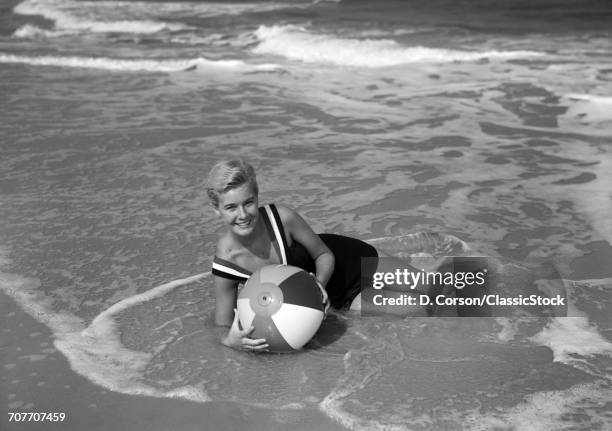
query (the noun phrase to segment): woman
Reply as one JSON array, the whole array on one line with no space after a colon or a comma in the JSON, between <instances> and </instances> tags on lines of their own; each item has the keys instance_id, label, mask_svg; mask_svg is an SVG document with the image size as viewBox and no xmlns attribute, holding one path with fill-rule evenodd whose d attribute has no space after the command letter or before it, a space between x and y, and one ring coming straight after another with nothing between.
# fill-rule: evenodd
<instances>
[{"instance_id":1,"label":"woman","mask_svg":"<svg viewBox=\"0 0 612 431\"><path fill-rule=\"evenodd\" d=\"M264 339L252 339L248 337L254 328L240 329L236 309L238 285L246 281L253 272L266 265L283 263L300 267L312 273L322 290L325 303L339 309L344 308L360 309L361 279L372 281L372 274L380 268L379 252L372 246L354 238L330 234L317 235L296 211L284 206L267 205L259 207L257 182L253 166L239 160L218 162L210 172L206 188L214 211L229 228L218 240L212 269L216 300L215 323L220 326L230 326L229 332L222 336L222 343L230 347L253 351L264 351L268 346ZM426 286L419 286L417 291L426 293Z\"/></svg>"}]
</instances>

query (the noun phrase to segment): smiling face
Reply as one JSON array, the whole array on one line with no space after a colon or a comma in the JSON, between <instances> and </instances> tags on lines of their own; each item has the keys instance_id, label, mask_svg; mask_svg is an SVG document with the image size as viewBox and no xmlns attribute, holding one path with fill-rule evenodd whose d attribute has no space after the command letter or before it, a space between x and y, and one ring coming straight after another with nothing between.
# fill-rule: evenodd
<instances>
[{"instance_id":1,"label":"smiling face","mask_svg":"<svg viewBox=\"0 0 612 431\"><path fill-rule=\"evenodd\" d=\"M220 194L218 207L215 208L215 212L230 228L233 233L240 236L248 236L254 232L259 217L258 204L258 196L254 189L253 185L249 182Z\"/></svg>"}]
</instances>

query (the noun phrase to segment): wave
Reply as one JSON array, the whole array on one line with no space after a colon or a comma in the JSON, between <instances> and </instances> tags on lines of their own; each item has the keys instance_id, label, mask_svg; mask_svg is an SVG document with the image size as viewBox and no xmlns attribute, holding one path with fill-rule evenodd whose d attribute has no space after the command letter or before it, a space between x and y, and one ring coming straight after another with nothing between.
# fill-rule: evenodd
<instances>
[{"instance_id":1,"label":"wave","mask_svg":"<svg viewBox=\"0 0 612 431\"><path fill-rule=\"evenodd\" d=\"M599 130L604 136L609 136L609 129L612 122L612 97L608 96L588 94L579 94L573 93L564 95L562 98L563 103L568 106L567 111L560 117L575 124L577 123L583 126L589 126L589 133L594 133ZM608 222L605 230L607 238L612 238L612 223ZM598 178L602 177L598 173Z\"/></svg>"},{"instance_id":2,"label":"wave","mask_svg":"<svg viewBox=\"0 0 612 431\"><path fill-rule=\"evenodd\" d=\"M608 105L612 104L612 97L608 96L603 96L588 94L581 94L573 93L565 96L568 99L573 100L590 102L596 104L604 105Z\"/></svg>"},{"instance_id":3,"label":"wave","mask_svg":"<svg viewBox=\"0 0 612 431\"><path fill-rule=\"evenodd\" d=\"M181 24L158 21L148 13L138 13L138 8L127 7L128 2L82 2L55 0L27 0L14 8L14 13L22 15L37 15L54 22L55 30L78 32L85 31L97 33L112 32L121 32L147 34L154 33L165 30L178 31L187 27ZM16 34L23 33L25 30L19 29Z\"/></svg>"},{"instance_id":4,"label":"wave","mask_svg":"<svg viewBox=\"0 0 612 431\"><path fill-rule=\"evenodd\" d=\"M254 32L260 43L252 50L258 54L271 54L281 56L293 60L298 60L306 62L327 63L346 66L371 67L381 67L412 63L445 62L472 61L495 58L500 59L510 59L544 55L540 53L531 51L488 51L480 52L430 48L419 46L411 47L403 46L392 40L380 40L340 38L330 35L310 33L303 28L291 25L284 26L261 26Z\"/></svg>"},{"instance_id":5,"label":"wave","mask_svg":"<svg viewBox=\"0 0 612 431\"><path fill-rule=\"evenodd\" d=\"M54 56L24 56L0 53L0 63L10 63L25 64L35 66L49 66L75 68L83 68L116 71L123 71L134 72L138 71L151 72L173 72L200 69L218 69L231 70L239 72L266 71L274 71L279 70L280 66L272 64L263 64L251 65L240 60L211 60L200 57L191 59L125 59L102 57Z\"/></svg>"},{"instance_id":6,"label":"wave","mask_svg":"<svg viewBox=\"0 0 612 431\"><path fill-rule=\"evenodd\" d=\"M52 30L44 29L31 24L27 24L22 26L15 31L12 36L13 37L24 39L29 39L46 38L60 36L65 32L60 32Z\"/></svg>"},{"instance_id":7,"label":"wave","mask_svg":"<svg viewBox=\"0 0 612 431\"><path fill-rule=\"evenodd\" d=\"M133 2L123 1L87 1L63 0L27 0L14 7L13 12L22 15L37 15L54 22L54 30L61 32L68 32L123 33L149 34L164 31L174 32L193 28L180 22L185 19L204 18L227 15L237 15L248 13L264 12L286 8L303 8L313 4L308 2L257 2L233 3L211 2L156 2L153 7L149 2L137 1ZM13 35L16 37L29 36L27 28L21 28ZM46 36L54 36L58 34L47 32ZM37 36L44 35L39 32Z\"/></svg>"},{"instance_id":8,"label":"wave","mask_svg":"<svg viewBox=\"0 0 612 431\"><path fill-rule=\"evenodd\" d=\"M147 40L155 39L162 43L166 43L190 46L195 46L200 45L208 47L228 47L243 48L254 44L257 42L252 32L248 32L240 34L234 37L230 37L226 34L220 33L216 33L205 35L200 35L193 32L185 32L181 33L161 34L147 36ZM21 39L38 40L66 36L78 35L79 30L69 30L65 29L59 30L42 28L31 24L25 24L16 30L11 37Z\"/></svg>"}]
</instances>

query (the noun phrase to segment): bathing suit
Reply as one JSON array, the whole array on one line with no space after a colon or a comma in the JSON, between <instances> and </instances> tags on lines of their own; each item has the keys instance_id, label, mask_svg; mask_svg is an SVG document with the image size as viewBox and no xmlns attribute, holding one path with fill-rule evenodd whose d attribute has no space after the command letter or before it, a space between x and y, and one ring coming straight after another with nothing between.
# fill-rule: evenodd
<instances>
[{"instance_id":1,"label":"bathing suit","mask_svg":"<svg viewBox=\"0 0 612 431\"><path fill-rule=\"evenodd\" d=\"M371 280L376 267L376 259L367 259L363 260L364 270L362 275L362 258L378 258L378 253L374 247L358 239L334 234L318 234L322 240L332 252L335 258L334 271L326 287L331 306L338 309L348 307L361 290L361 280ZM306 248L295 240L288 246L281 219L275 206L271 204L259 208L260 215L265 224L272 243L282 263L299 267L309 272L315 272L315 263ZM250 276L251 272L233 263L215 256L213 261L212 270L213 275L241 282L245 282Z\"/></svg>"}]
</instances>

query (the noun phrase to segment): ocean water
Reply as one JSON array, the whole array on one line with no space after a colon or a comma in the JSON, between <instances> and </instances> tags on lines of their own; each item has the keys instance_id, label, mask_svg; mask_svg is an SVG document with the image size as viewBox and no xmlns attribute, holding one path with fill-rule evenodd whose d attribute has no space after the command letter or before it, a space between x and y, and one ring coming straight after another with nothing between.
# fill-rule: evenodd
<instances>
[{"instance_id":1,"label":"ocean water","mask_svg":"<svg viewBox=\"0 0 612 431\"><path fill-rule=\"evenodd\" d=\"M30 0L0 3L0 15L0 290L51 331L51 343L67 358L73 371L102 387L123 394L185 399L203 403L220 401L268 412L272 429L282 430L305 411L321 411L331 424L350 429L610 429L611 366L612 210L612 6L606 1L541 0L535 1L307 1L207 2ZM219 348L210 318L214 305L209 271L216 237L224 229L209 207L202 187L208 170L218 159L245 157L257 168L262 202L280 202L298 209L316 230L359 236L402 258L449 253L486 255L498 263L502 290L532 289L550 266L560 275L570 303L567 317L536 316L523 309L506 318L404 318L333 313L307 350L295 355L250 355ZM8 411L45 410L7 380ZM48 344L35 360L47 361ZM5 363L7 373L17 364Z\"/></svg>"}]
</instances>

